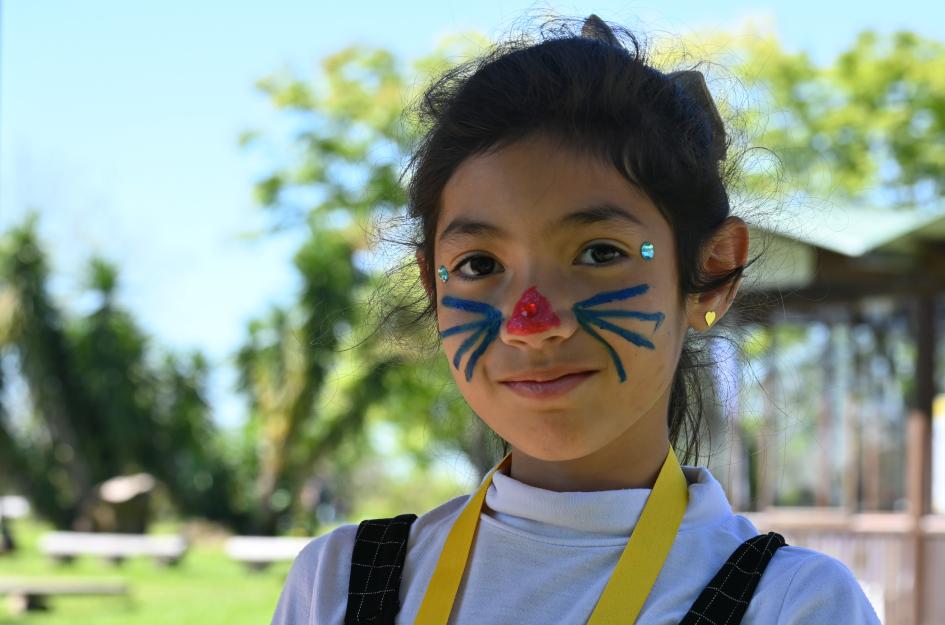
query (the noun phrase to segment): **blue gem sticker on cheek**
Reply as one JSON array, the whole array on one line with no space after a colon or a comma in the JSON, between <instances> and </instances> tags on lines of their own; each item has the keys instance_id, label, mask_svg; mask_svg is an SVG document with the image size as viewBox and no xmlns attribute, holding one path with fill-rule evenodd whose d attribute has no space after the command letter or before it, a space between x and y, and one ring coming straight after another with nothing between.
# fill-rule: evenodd
<instances>
[{"instance_id":1,"label":"blue gem sticker on cheek","mask_svg":"<svg viewBox=\"0 0 945 625\"><path fill-rule=\"evenodd\" d=\"M443 338L471 330L477 330L463 342L454 356L453 361L454 368L458 369L461 356L477 342L480 337L484 337L479 347L473 352L468 361L465 370L465 377L468 382L471 378L476 361L498 335L504 318L500 310L486 303L463 299L451 296L443 296L442 305L483 315L483 319L451 327L441 332L439 337Z\"/></svg>"},{"instance_id":2,"label":"blue gem sticker on cheek","mask_svg":"<svg viewBox=\"0 0 945 625\"><path fill-rule=\"evenodd\" d=\"M645 293L650 287L646 284L641 284L629 288L615 291L604 292L582 301L575 303L572 309L578 322L584 330L604 344L611 356L616 366L621 383L626 381L626 374L618 355L611 345L592 328L591 324L617 334L635 345L655 349L654 344L639 334L628 330L604 320L606 317L617 318L631 318L651 321L655 321L654 330L659 327L665 317L664 313L656 312L652 313L633 310L592 310L594 306L632 297Z\"/></svg>"},{"instance_id":3,"label":"blue gem sticker on cheek","mask_svg":"<svg viewBox=\"0 0 945 625\"><path fill-rule=\"evenodd\" d=\"M438 275L442 282L447 282L449 277L449 272L445 266L441 265L438 270Z\"/></svg>"},{"instance_id":4,"label":"blue gem sticker on cheek","mask_svg":"<svg viewBox=\"0 0 945 625\"><path fill-rule=\"evenodd\" d=\"M641 245L640 252L642 257L647 260L651 260L654 256L655 251L652 243L647 241Z\"/></svg>"}]
</instances>

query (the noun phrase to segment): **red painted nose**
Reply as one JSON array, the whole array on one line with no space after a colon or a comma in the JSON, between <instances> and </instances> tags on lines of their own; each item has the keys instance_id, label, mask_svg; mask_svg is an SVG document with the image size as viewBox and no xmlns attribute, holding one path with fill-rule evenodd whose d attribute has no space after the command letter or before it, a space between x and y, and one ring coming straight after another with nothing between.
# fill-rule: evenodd
<instances>
[{"instance_id":1,"label":"red painted nose","mask_svg":"<svg viewBox=\"0 0 945 625\"><path fill-rule=\"evenodd\" d=\"M537 288L533 286L525 291L517 303L512 314L507 323L507 329L510 334L519 335L526 335L544 331L552 327L560 325L560 320L552 309L547 299L538 292Z\"/></svg>"}]
</instances>

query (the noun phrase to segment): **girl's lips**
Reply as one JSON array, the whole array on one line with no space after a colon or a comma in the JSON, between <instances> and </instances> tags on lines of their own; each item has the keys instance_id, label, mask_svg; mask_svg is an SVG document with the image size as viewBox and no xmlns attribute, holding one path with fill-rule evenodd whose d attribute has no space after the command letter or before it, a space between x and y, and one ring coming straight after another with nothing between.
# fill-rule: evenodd
<instances>
[{"instance_id":1,"label":"girl's lips","mask_svg":"<svg viewBox=\"0 0 945 625\"><path fill-rule=\"evenodd\" d=\"M513 392L521 396L531 398L547 398L560 396L568 392L596 373L596 371L590 371L581 373L569 374L547 382L525 381L501 382Z\"/></svg>"}]
</instances>

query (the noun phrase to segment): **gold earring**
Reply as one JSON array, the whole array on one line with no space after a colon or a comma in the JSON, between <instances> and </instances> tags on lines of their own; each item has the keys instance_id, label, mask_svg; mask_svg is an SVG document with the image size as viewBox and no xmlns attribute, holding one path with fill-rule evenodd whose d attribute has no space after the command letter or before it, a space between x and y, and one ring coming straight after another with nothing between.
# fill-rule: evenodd
<instances>
[{"instance_id":1,"label":"gold earring","mask_svg":"<svg viewBox=\"0 0 945 625\"><path fill-rule=\"evenodd\" d=\"M711 327L714 322L716 318L716 313L713 311L708 311L705 315L705 320L708 327Z\"/></svg>"}]
</instances>

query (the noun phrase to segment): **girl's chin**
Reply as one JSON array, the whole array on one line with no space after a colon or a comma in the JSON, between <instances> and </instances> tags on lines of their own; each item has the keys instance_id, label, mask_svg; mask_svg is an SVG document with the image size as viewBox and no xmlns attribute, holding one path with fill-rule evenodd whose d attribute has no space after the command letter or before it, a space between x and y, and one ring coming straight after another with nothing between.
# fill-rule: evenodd
<instances>
[{"instance_id":1,"label":"girl's chin","mask_svg":"<svg viewBox=\"0 0 945 625\"><path fill-rule=\"evenodd\" d=\"M576 460L592 454L600 446L593 443L588 437L589 433L585 429L559 420L561 427L555 427L555 419L539 424L540 433L536 429L510 428L497 429L490 426L496 433L509 443L509 447L516 454L521 454L533 459L545 462L563 462Z\"/></svg>"}]
</instances>

